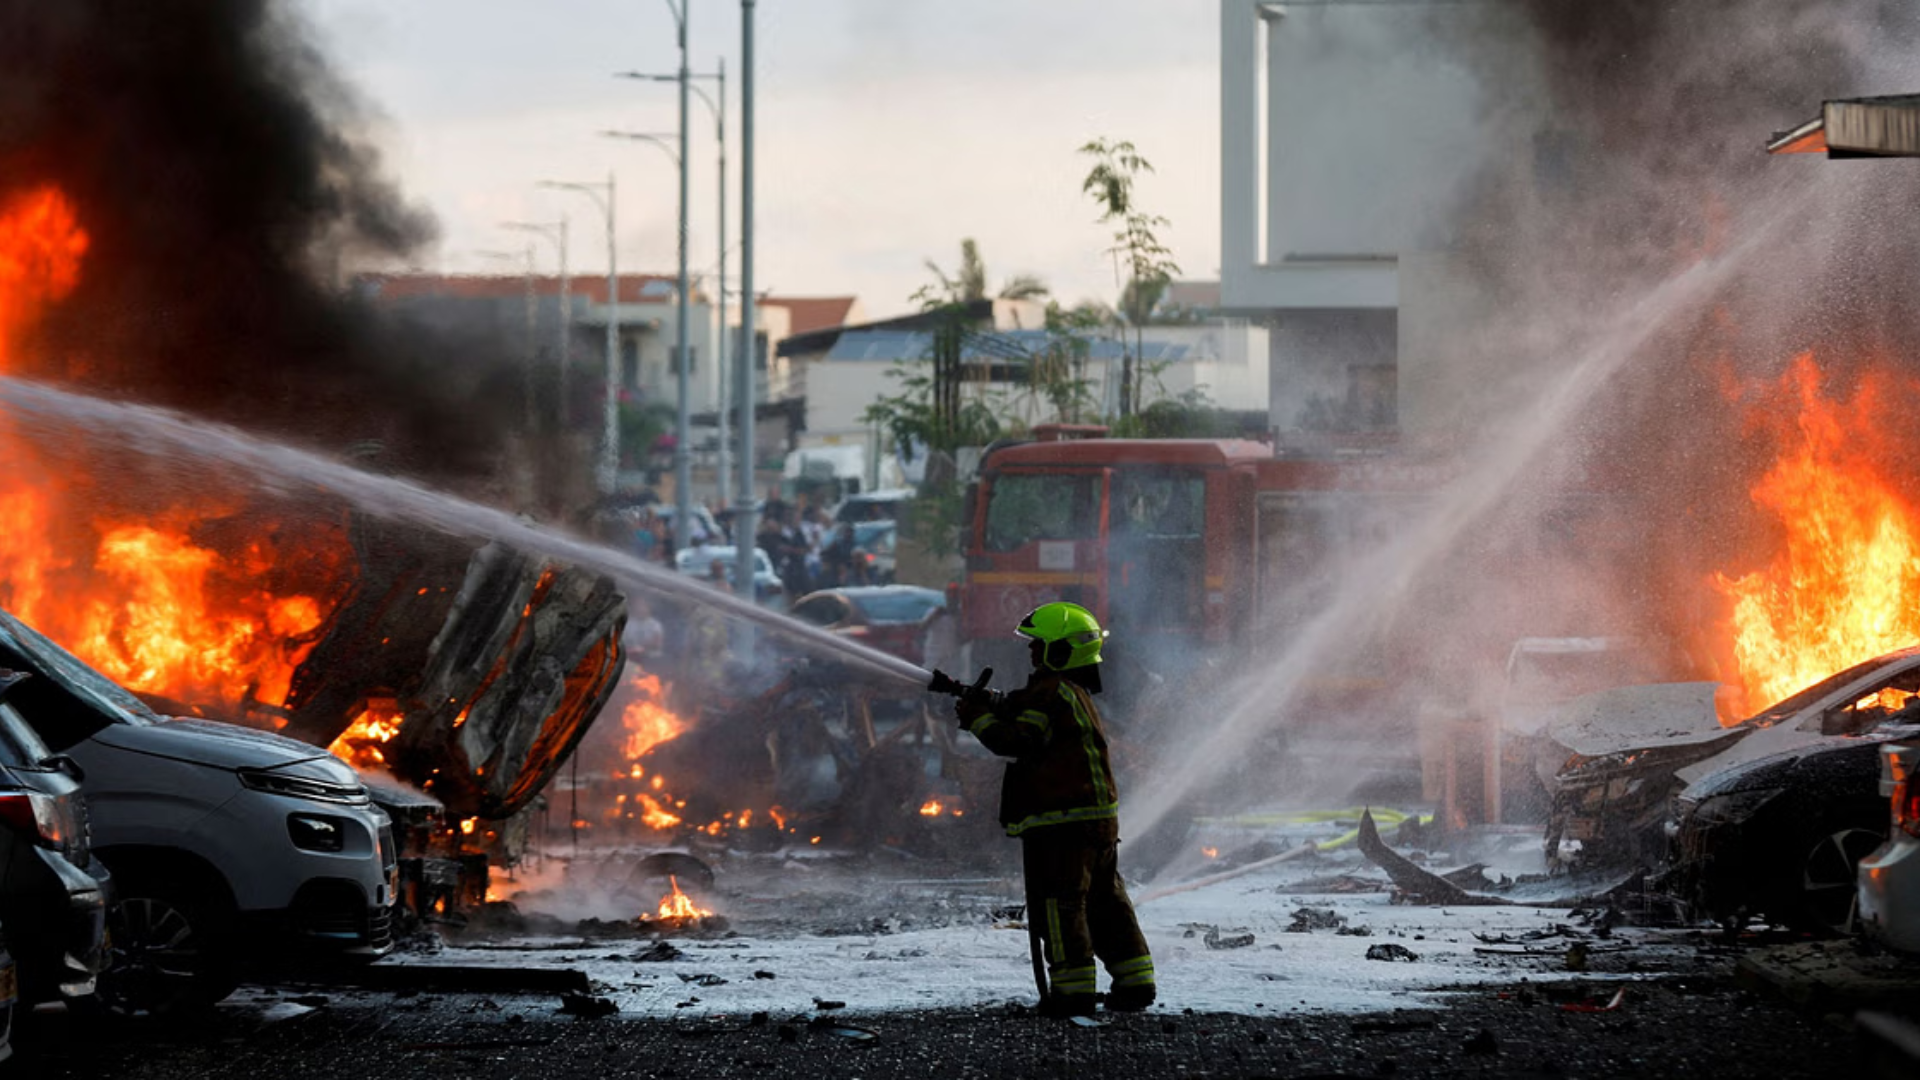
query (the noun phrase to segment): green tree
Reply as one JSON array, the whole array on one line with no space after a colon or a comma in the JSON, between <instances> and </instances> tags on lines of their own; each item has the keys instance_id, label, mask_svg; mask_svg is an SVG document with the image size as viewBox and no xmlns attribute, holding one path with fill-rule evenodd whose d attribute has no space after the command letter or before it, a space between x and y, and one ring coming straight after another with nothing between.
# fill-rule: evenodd
<instances>
[{"instance_id":1,"label":"green tree","mask_svg":"<svg viewBox=\"0 0 1920 1080\"><path fill-rule=\"evenodd\" d=\"M1119 311L1133 332L1133 347L1123 355L1118 414L1124 419L1139 409L1141 376L1138 359L1142 351L1141 328L1178 268L1170 249L1158 239L1157 230L1171 224L1166 218L1144 212L1135 202L1135 185L1140 175L1154 169L1129 141L1110 141L1101 137L1082 146L1079 152L1095 162L1083 182L1083 190L1102 210L1099 222L1114 225L1113 244L1107 251L1124 264L1126 275Z\"/></svg>"},{"instance_id":2,"label":"green tree","mask_svg":"<svg viewBox=\"0 0 1920 1080\"><path fill-rule=\"evenodd\" d=\"M975 239L965 237L961 243L961 260L951 277L932 259L925 260L925 265L938 281L936 292L948 303L965 303L987 299L989 295L988 276ZM1037 300L1050 294L1050 289L1042 279L1032 274L1019 274L1007 279L995 295L998 299L1021 300ZM917 299L929 290L924 288L915 294Z\"/></svg>"}]
</instances>

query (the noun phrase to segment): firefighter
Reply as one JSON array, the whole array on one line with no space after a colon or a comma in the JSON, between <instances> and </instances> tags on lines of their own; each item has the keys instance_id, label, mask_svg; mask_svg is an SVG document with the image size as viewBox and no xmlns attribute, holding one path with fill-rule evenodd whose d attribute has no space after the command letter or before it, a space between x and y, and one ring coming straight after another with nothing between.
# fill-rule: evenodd
<instances>
[{"instance_id":1,"label":"firefighter","mask_svg":"<svg viewBox=\"0 0 1920 1080\"><path fill-rule=\"evenodd\" d=\"M998 698L985 692L958 697L955 712L963 727L995 754L1010 758L1003 781L1000 820L1008 835L1021 839L1031 927L1044 941L1051 988L1041 1008L1054 1015L1089 1015L1095 1007L1096 957L1105 964L1113 982L1105 1002L1110 1010L1139 1011L1154 1002L1154 965L1117 869L1118 801L1103 723L1090 695L1100 691L1101 647L1106 635L1090 612L1073 603L1055 602L1040 606L1027 615L1016 631L1028 639L1033 671L1023 688Z\"/></svg>"}]
</instances>

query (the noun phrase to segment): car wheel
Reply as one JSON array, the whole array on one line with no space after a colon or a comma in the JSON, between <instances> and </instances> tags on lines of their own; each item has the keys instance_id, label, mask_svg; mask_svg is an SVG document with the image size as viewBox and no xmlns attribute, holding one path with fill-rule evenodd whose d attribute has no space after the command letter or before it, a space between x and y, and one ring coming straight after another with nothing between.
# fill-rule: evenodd
<instances>
[{"instance_id":1,"label":"car wheel","mask_svg":"<svg viewBox=\"0 0 1920 1080\"><path fill-rule=\"evenodd\" d=\"M1856 874L1859 861L1886 841L1886 828L1854 822L1834 824L1819 830L1803 841L1805 854L1800 861L1791 893L1786 899L1789 909L1781 920L1796 930L1814 934L1846 936L1854 931L1858 903Z\"/></svg>"},{"instance_id":2,"label":"car wheel","mask_svg":"<svg viewBox=\"0 0 1920 1080\"><path fill-rule=\"evenodd\" d=\"M207 1008L229 995L237 984L232 956L220 937L219 928L230 925L232 913L200 893L178 884L146 885L136 880L128 885L108 913L111 938L108 969L100 976L96 998L99 1006L124 1017L158 1017Z\"/></svg>"}]
</instances>

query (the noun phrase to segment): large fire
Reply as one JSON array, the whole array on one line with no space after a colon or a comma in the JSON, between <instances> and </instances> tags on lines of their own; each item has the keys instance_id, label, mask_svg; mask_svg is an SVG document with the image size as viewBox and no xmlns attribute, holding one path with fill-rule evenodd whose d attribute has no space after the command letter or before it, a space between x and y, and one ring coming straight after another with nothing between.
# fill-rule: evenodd
<instances>
[{"instance_id":1,"label":"large fire","mask_svg":"<svg viewBox=\"0 0 1920 1080\"><path fill-rule=\"evenodd\" d=\"M1765 567L1737 577L1715 574L1714 585L1731 604L1731 637L1739 684L1750 710L1764 707L1854 664L1920 640L1920 517L1886 474L1886 463L1877 459L1871 426L1883 420L1880 399L1887 391L1884 381L1866 380L1850 401L1837 400L1822 393L1820 369L1811 353L1796 358L1787 374L1755 411L1780 446L1775 461L1750 490L1754 505L1773 518L1783 539Z\"/></svg>"},{"instance_id":2,"label":"large fire","mask_svg":"<svg viewBox=\"0 0 1920 1080\"><path fill-rule=\"evenodd\" d=\"M343 573L341 536L325 528L268 530L235 545L216 545L203 539L241 509L198 491L162 508L122 506L143 496L136 479L96 477L69 462L49 462L47 451L0 422L0 454L10 465L0 479L0 604L130 689L182 702L219 705L236 717L284 705L292 677L337 600L317 589L285 588L282 567L295 566L311 581L336 583ZM90 240L72 203L54 187L39 187L0 201L0 376L18 370L17 341L47 307L77 287Z\"/></svg>"}]
</instances>

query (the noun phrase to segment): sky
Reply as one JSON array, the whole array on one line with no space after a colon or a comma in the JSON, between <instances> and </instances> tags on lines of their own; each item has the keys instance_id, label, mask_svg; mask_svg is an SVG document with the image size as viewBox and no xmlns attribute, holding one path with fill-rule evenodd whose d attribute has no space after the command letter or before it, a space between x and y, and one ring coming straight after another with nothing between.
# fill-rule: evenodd
<instances>
[{"instance_id":1,"label":"sky","mask_svg":"<svg viewBox=\"0 0 1920 1080\"><path fill-rule=\"evenodd\" d=\"M1162 233L1186 277L1218 277L1218 6L1209 0L974 0L759 0L756 22L757 290L782 295L857 295L872 318L911 309L910 294L931 280L927 258L952 271L964 236L978 240L992 287L1016 273L1039 274L1066 303L1118 295L1110 231L1079 187L1089 163L1075 151L1093 137L1131 140L1156 168L1137 191L1142 207L1171 221ZM672 272L675 256L676 168L656 146L598 136L608 128L670 135L677 130L674 85L613 78L615 71L672 72L678 62L667 0L568 0L542 5L495 0L297 0L334 69L362 95L369 135L405 192L440 219L441 240L417 259L422 270L471 273L520 272L527 234L502 229L501 222L569 220L569 269L605 271L604 219L584 195L537 189L540 180L618 180L618 262L624 272ZM691 0L690 66L697 73L727 66L731 247L738 239L740 8L733 0ZM712 117L696 98L692 103L690 268L709 273L717 262L715 143ZM552 245L541 244L540 270L555 268Z\"/></svg>"}]
</instances>

